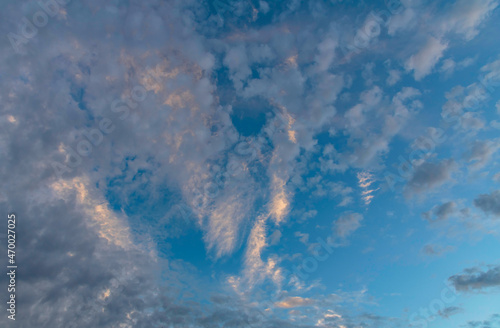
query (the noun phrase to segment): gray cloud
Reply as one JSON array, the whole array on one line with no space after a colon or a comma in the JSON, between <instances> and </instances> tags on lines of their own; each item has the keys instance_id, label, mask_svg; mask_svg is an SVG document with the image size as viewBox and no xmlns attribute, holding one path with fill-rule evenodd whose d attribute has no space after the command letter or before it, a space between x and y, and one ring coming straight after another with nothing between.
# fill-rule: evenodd
<instances>
[{"instance_id":1,"label":"gray cloud","mask_svg":"<svg viewBox=\"0 0 500 328\"><path fill-rule=\"evenodd\" d=\"M455 248L451 246L444 246L429 244L428 244L423 247L422 252L424 254L430 256L439 256L451 251Z\"/></svg>"},{"instance_id":2,"label":"gray cloud","mask_svg":"<svg viewBox=\"0 0 500 328\"><path fill-rule=\"evenodd\" d=\"M470 149L463 155L468 162L472 162L472 168L480 168L489 162L494 153L499 149L500 145L497 140L486 140L482 141L477 139L472 145L471 143Z\"/></svg>"},{"instance_id":3,"label":"gray cloud","mask_svg":"<svg viewBox=\"0 0 500 328\"><path fill-rule=\"evenodd\" d=\"M483 194L479 195L475 200L474 198L474 205L483 211L488 214L492 214L495 216L500 216L500 190L496 190L489 194Z\"/></svg>"},{"instance_id":4,"label":"gray cloud","mask_svg":"<svg viewBox=\"0 0 500 328\"><path fill-rule=\"evenodd\" d=\"M429 192L433 189L441 186L452 179L452 173L457 170L457 165L453 160L449 159L437 163L429 162L425 162L416 167L406 186L406 190L405 191L407 195L419 194L420 193Z\"/></svg>"},{"instance_id":5,"label":"gray cloud","mask_svg":"<svg viewBox=\"0 0 500 328\"><path fill-rule=\"evenodd\" d=\"M438 315L442 317L447 319L451 316L464 312L464 309L459 307L454 306L450 306L438 311Z\"/></svg>"},{"instance_id":6,"label":"gray cloud","mask_svg":"<svg viewBox=\"0 0 500 328\"><path fill-rule=\"evenodd\" d=\"M162 325L181 327L241 327L250 324L259 327L307 327L303 325L261 316L232 298L229 302L214 299L204 308L196 301L182 302L182 295L210 295L210 287L199 288L196 269L182 261L168 258L168 264L157 256L183 228L200 228L208 252L215 257L230 256L241 248L254 218L253 203L268 201L271 178L278 175L283 181L282 195L287 195L289 175L304 173L297 160L301 153L315 151L318 135L331 125L347 138L345 154L335 151L319 159L322 173L344 172L351 167L381 166L381 155L388 153L390 142L420 105L411 98L419 95L418 90L406 88L391 99L376 85L360 93L360 100L348 114L337 115L337 96L352 84L352 77L342 73L336 56L343 31L350 28L338 28L330 12L315 7L313 16L290 15L301 7L297 0L277 15L266 16L278 26L254 26L255 17L279 6L262 2L254 9L249 1L234 2L233 10L223 15L232 26L221 26L207 3L192 1L129 1L122 3L91 0L83 2L72 1L26 44L26 54L20 57L6 43L1 43L2 106L0 144L2 159L0 174L8 190L0 192L2 214L14 209L19 218L19 261L23 266L19 273L19 327L152 327ZM246 139L232 123L234 99L246 105L257 99L266 110L264 123ZM111 120L115 128L75 164L75 154L86 133L98 128L103 119ZM16 30L21 18L38 6L35 0L22 5L10 2L4 6L1 31ZM362 214L344 214L333 224L336 237L347 238L361 226ZM414 190L437 186L448 177L430 174L441 167L439 163L414 178ZM431 62L416 54L411 66L423 76L440 59L442 43L429 53ZM341 205L349 205L351 189L325 182L325 192L343 197ZM372 314L346 322L348 327L391 321ZM144 100L131 102L131 96L138 85L148 90ZM69 167L60 179L55 175L51 165L56 162ZM81 182L85 178L83 185L91 197L91 204L82 204ZM182 200L188 215L172 211L173 203ZM70 184L61 194L54 192L53 184ZM388 83L395 84L402 75L394 69ZM277 229L270 242L278 244L281 234ZM214 69L228 70L228 79ZM403 18L419 16L408 10ZM313 217L317 211L311 210L302 217ZM121 99L120 108L111 105ZM284 123L280 115L292 118ZM372 83L378 82L367 72ZM0 278L3 287L6 275ZM6 253L2 242L0 252Z\"/></svg>"},{"instance_id":7,"label":"gray cloud","mask_svg":"<svg viewBox=\"0 0 500 328\"><path fill-rule=\"evenodd\" d=\"M19 266L17 281L18 314L15 324L20 327L46 326L59 327L114 327L121 324L142 327L152 326L159 322L175 324L190 321L193 315L194 303L188 308L170 298L176 293L155 277L160 268L148 251L139 247L127 249L122 245L115 244L111 235L105 235L109 240L100 236L106 233L82 207L78 200L79 195L71 192L60 199L43 196L48 191L43 189L38 192L39 200L28 204L22 198L17 198L20 191L13 191L7 200L0 203L0 209L16 208L18 242L17 247L17 259ZM0 323L6 327L6 316L1 316ZM6 278L2 275L0 283L7 284ZM0 251L7 252L3 242ZM152 313L148 313L148 308L157 308Z\"/></svg>"},{"instance_id":8,"label":"gray cloud","mask_svg":"<svg viewBox=\"0 0 500 328\"><path fill-rule=\"evenodd\" d=\"M449 217L455 213L456 213L457 209L457 204L452 201L448 201L450 202L442 203L444 204L434 206L431 210L422 214L423 217L430 222L434 222L448 219Z\"/></svg>"},{"instance_id":9,"label":"gray cloud","mask_svg":"<svg viewBox=\"0 0 500 328\"><path fill-rule=\"evenodd\" d=\"M488 320L478 321L468 321L465 327L470 328L495 328L500 326L500 314L493 314Z\"/></svg>"},{"instance_id":10,"label":"gray cloud","mask_svg":"<svg viewBox=\"0 0 500 328\"><path fill-rule=\"evenodd\" d=\"M492 287L500 286L500 266L493 266L484 271L477 267L471 268L464 270L464 273L456 275L450 277L449 280L454 286L458 291L478 291Z\"/></svg>"}]
</instances>

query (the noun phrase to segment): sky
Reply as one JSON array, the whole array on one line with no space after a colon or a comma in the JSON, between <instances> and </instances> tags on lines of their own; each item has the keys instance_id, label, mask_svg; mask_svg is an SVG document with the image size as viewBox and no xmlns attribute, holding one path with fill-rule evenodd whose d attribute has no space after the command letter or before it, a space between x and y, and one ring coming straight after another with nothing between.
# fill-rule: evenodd
<instances>
[{"instance_id":1,"label":"sky","mask_svg":"<svg viewBox=\"0 0 500 328\"><path fill-rule=\"evenodd\" d=\"M0 229L0 253L7 268L7 215L16 216L16 321L7 318L8 276L0 273L0 294L5 307L0 318L1 327L63 327L310 328L369 328L374 327L500 328L500 0L427 1L423 0L308 0L266 1L260 0L85 1L67 0L15 1L0 0L0 145L1 172L0 207L4 224Z\"/></svg>"}]
</instances>

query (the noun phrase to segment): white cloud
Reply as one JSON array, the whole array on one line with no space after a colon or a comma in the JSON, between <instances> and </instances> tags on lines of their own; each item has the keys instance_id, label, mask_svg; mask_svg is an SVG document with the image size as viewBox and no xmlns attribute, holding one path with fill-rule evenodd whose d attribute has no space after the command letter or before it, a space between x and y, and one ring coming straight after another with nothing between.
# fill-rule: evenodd
<instances>
[{"instance_id":1,"label":"white cloud","mask_svg":"<svg viewBox=\"0 0 500 328\"><path fill-rule=\"evenodd\" d=\"M449 58L448 58L444 60L443 61L439 71L446 75L445 76L445 77L449 77L455 70L465 68L473 64L475 60L474 58L466 58L461 61L457 63L453 59Z\"/></svg>"},{"instance_id":2,"label":"white cloud","mask_svg":"<svg viewBox=\"0 0 500 328\"><path fill-rule=\"evenodd\" d=\"M391 17L388 23L388 35L394 36L397 32L401 31L405 31L414 28L417 22L417 18L418 16L414 9L407 7L404 11Z\"/></svg>"},{"instance_id":3,"label":"white cloud","mask_svg":"<svg viewBox=\"0 0 500 328\"><path fill-rule=\"evenodd\" d=\"M333 227L335 235L340 238L344 239L348 237L360 227L361 227L361 221L363 220L363 216L358 213L344 213L334 222Z\"/></svg>"},{"instance_id":4,"label":"white cloud","mask_svg":"<svg viewBox=\"0 0 500 328\"><path fill-rule=\"evenodd\" d=\"M479 32L478 27L490 14L498 5L498 0L457 0L452 6L451 10L445 14L441 21L440 28L445 32L449 32L451 31L463 35L466 40L472 40Z\"/></svg>"},{"instance_id":5,"label":"white cloud","mask_svg":"<svg viewBox=\"0 0 500 328\"><path fill-rule=\"evenodd\" d=\"M445 51L448 47L448 43L440 40L433 37L430 37L425 45L415 54L410 57L405 63L405 67L407 71L413 71L415 80L420 80L432 72L432 70L442 57Z\"/></svg>"},{"instance_id":6,"label":"white cloud","mask_svg":"<svg viewBox=\"0 0 500 328\"><path fill-rule=\"evenodd\" d=\"M401 80L401 71L395 70L394 69L389 71L389 75L386 80L386 83L390 86L394 85Z\"/></svg>"}]
</instances>

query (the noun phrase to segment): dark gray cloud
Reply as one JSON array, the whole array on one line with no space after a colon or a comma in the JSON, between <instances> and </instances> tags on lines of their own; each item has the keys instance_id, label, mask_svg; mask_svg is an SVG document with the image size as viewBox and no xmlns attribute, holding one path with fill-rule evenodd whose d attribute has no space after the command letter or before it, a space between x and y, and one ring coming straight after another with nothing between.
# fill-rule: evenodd
<instances>
[{"instance_id":1,"label":"dark gray cloud","mask_svg":"<svg viewBox=\"0 0 500 328\"><path fill-rule=\"evenodd\" d=\"M500 286L500 266L488 267L485 271L478 267L470 268L466 269L462 274L458 274L450 277L449 280L458 291L478 291L492 287L496 287Z\"/></svg>"},{"instance_id":2,"label":"dark gray cloud","mask_svg":"<svg viewBox=\"0 0 500 328\"><path fill-rule=\"evenodd\" d=\"M492 214L495 216L500 216L500 190L496 190L489 194L481 194L475 199L474 200L474 205L483 211L488 214Z\"/></svg>"},{"instance_id":3,"label":"dark gray cloud","mask_svg":"<svg viewBox=\"0 0 500 328\"><path fill-rule=\"evenodd\" d=\"M434 206L431 210L422 214L423 217L430 222L434 222L448 219L449 217L455 213L456 213L457 209L457 204L453 201L448 201L450 202L442 203L444 204Z\"/></svg>"},{"instance_id":4,"label":"dark gray cloud","mask_svg":"<svg viewBox=\"0 0 500 328\"><path fill-rule=\"evenodd\" d=\"M65 199L46 199L35 204L27 204L21 199L9 198L7 202L0 203L2 210L12 207L18 209L15 213L17 217L17 259L18 263L17 290L18 305L16 327L115 327L121 324L139 327L150 327L160 322L172 324L186 322L190 319L194 306L189 308L173 301L174 292L165 287L155 274L159 268L152 257L146 251L139 248L126 250L99 236L101 231L92 224L92 218L81 210L76 199L77 195L73 194ZM2 316L0 320L1 325L6 327L6 317ZM5 274L0 277L0 283L6 284ZM1 243L0 250L6 253L5 243ZM148 308L158 309L149 314Z\"/></svg>"},{"instance_id":5,"label":"dark gray cloud","mask_svg":"<svg viewBox=\"0 0 500 328\"><path fill-rule=\"evenodd\" d=\"M419 194L427 192L431 192L434 188L441 186L452 179L452 174L457 170L457 166L454 160L448 159L437 163L429 162L425 162L414 168L414 171L407 184L405 190L407 195Z\"/></svg>"}]
</instances>

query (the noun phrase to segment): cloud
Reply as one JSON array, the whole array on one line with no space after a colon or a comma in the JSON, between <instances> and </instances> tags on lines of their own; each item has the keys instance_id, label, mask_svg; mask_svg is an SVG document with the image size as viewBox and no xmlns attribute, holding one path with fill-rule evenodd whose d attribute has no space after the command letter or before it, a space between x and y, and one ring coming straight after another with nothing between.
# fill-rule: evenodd
<instances>
[{"instance_id":1,"label":"cloud","mask_svg":"<svg viewBox=\"0 0 500 328\"><path fill-rule=\"evenodd\" d=\"M500 314L493 314L488 320L478 321L468 321L466 326L464 327L469 328L490 328L497 327L500 323Z\"/></svg>"},{"instance_id":2,"label":"cloud","mask_svg":"<svg viewBox=\"0 0 500 328\"><path fill-rule=\"evenodd\" d=\"M460 116L460 121L462 129L466 130L467 131L477 131L483 129L485 125L485 121L481 119L477 113L467 112Z\"/></svg>"},{"instance_id":3,"label":"cloud","mask_svg":"<svg viewBox=\"0 0 500 328\"><path fill-rule=\"evenodd\" d=\"M394 69L389 71L389 75L386 80L386 82L389 86L393 86L394 85L401 80L401 75L403 74L399 71Z\"/></svg>"},{"instance_id":4,"label":"cloud","mask_svg":"<svg viewBox=\"0 0 500 328\"><path fill-rule=\"evenodd\" d=\"M343 213L333 224L334 235L343 239L348 237L354 232L361 226L361 221L363 220L363 216L358 213Z\"/></svg>"},{"instance_id":5,"label":"cloud","mask_svg":"<svg viewBox=\"0 0 500 328\"><path fill-rule=\"evenodd\" d=\"M244 45L240 44L235 47L230 48L227 53L224 59L224 65L228 67L231 73L231 78L235 86L238 90L242 89L244 81L251 75L251 71L248 64L247 52Z\"/></svg>"},{"instance_id":6,"label":"cloud","mask_svg":"<svg viewBox=\"0 0 500 328\"><path fill-rule=\"evenodd\" d=\"M288 214L290 209L290 205L289 196L285 188L286 182L281 178L276 175L274 175L272 179L272 188L273 192L270 204L269 205L269 213L272 218L274 218L275 222L278 223L282 222Z\"/></svg>"},{"instance_id":7,"label":"cloud","mask_svg":"<svg viewBox=\"0 0 500 328\"><path fill-rule=\"evenodd\" d=\"M19 326L140 327L168 326L235 327L250 323L260 327L290 327L307 325L260 317L231 298L225 301L204 302L212 287L219 292L225 284L199 287L191 275L226 277L220 268L238 271L239 256L244 257L241 275L231 280L252 301L246 290L261 283L282 288L281 258L266 251L269 244L276 245L287 227L288 215L293 208L294 189L288 185L290 176L314 176L310 170L319 169L322 175L381 169L395 137L419 107L416 89L405 88L393 98L376 85L358 95L353 65L341 65L336 55L341 34L349 30L359 33L369 25L356 25L357 17L341 19L337 11L322 10L319 0L306 7L296 0L283 11L273 2L236 3L225 19L232 24L216 25L211 6L199 1L165 2L157 6L155 1L108 3L91 0L71 3L26 45L27 55L19 57L6 47L1 53L3 87L0 96L4 105L0 118L1 177L9 189L0 193L2 213L13 207L21 217L19 253L26 275L19 277L20 319ZM171 255L189 256L190 252L171 250L176 219L195 229L191 238L202 234L209 260L225 261L203 273ZM61 178L55 178L50 165L53 160L68 166L86 130L97 129L102 118L109 118L116 129ZM424 76L439 64L439 47L447 44L441 39L431 50L411 52L414 76ZM337 198L340 207L352 204L352 189L328 176L313 185L319 193ZM237 105L245 110L259 110L264 122L246 139L233 124ZM333 225L334 238L347 239L361 226L363 215L344 212ZM1 27L12 29L37 1L25 5L7 4ZM389 34L414 27L420 13L410 8L390 21ZM324 132L335 130L330 137L343 146L322 156L317 167L306 157L322 146ZM365 204L369 204L377 186L370 179L359 183ZM336 97L343 92L361 99L346 113ZM364 75L370 85L380 81L379 66L367 65ZM370 315L344 322L347 327L379 322L379 317ZM399 57L391 43L382 40L376 49ZM317 308L326 324L337 317L336 311ZM394 85L401 80L401 71L391 70L386 83ZM143 87L147 92L144 100L134 101L132 96ZM314 209L302 214L302 220L319 214ZM198 295L187 305L182 300L184 295ZM171 210L182 200L184 214ZM469 127L479 126L475 117L469 117ZM307 7L315 13L306 17L301 10ZM241 144L250 145L240 153ZM305 209L315 208L307 202Z\"/></svg>"},{"instance_id":8,"label":"cloud","mask_svg":"<svg viewBox=\"0 0 500 328\"><path fill-rule=\"evenodd\" d=\"M117 216L114 212L109 209L109 206L103 198L95 195L96 193L88 189L89 181L88 177L79 177L68 181L61 179L55 182L51 185L51 189L55 192L56 197L63 199L72 193L75 194L79 204L88 216L92 218L95 225L99 227L98 230L99 236L105 239L110 243L121 247L128 250L132 247L132 243L129 229L124 219Z\"/></svg>"},{"instance_id":9,"label":"cloud","mask_svg":"<svg viewBox=\"0 0 500 328\"><path fill-rule=\"evenodd\" d=\"M302 233L298 231L293 234L297 237L299 237L299 241L302 243L306 245L308 245L309 241L309 234L306 233Z\"/></svg>"},{"instance_id":10,"label":"cloud","mask_svg":"<svg viewBox=\"0 0 500 328\"><path fill-rule=\"evenodd\" d=\"M442 57L445 51L448 47L448 43L442 41L431 36L427 41L427 42L420 50L420 51L410 57L405 63L405 67L407 71L414 71L414 78L418 81L430 74L432 70Z\"/></svg>"},{"instance_id":11,"label":"cloud","mask_svg":"<svg viewBox=\"0 0 500 328\"><path fill-rule=\"evenodd\" d=\"M449 280L453 285L457 291L462 291L466 292L479 291L493 287L500 286L500 266L493 266L484 271L477 267L469 268L463 271L464 273L456 275L450 277Z\"/></svg>"},{"instance_id":12,"label":"cloud","mask_svg":"<svg viewBox=\"0 0 500 328\"><path fill-rule=\"evenodd\" d=\"M318 71L324 71L328 69L332 63L335 58L335 51L338 46L338 40L335 38L337 37L329 36L318 45L318 53L315 58L316 63Z\"/></svg>"},{"instance_id":13,"label":"cloud","mask_svg":"<svg viewBox=\"0 0 500 328\"><path fill-rule=\"evenodd\" d=\"M308 306L314 304L314 301L310 299L296 296L297 297L289 297L281 301L275 303L275 306L281 308L292 308Z\"/></svg>"},{"instance_id":14,"label":"cloud","mask_svg":"<svg viewBox=\"0 0 500 328\"><path fill-rule=\"evenodd\" d=\"M450 306L438 311L438 315L442 317L447 319L451 316L461 313L465 312L463 308L458 307L454 306Z\"/></svg>"},{"instance_id":15,"label":"cloud","mask_svg":"<svg viewBox=\"0 0 500 328\"><path fill-rule=\"evenodd\" d=\"M398 31L402 31L407 30L414 28L417 22L417 12L413 9L408 6L405 10L398 14L392 16L388 23L388 35L394 36Z\"/></svg>"},{"instance_id":16,"label":"cloud","mask_svg":"<svg viewBox=\"0 0 500 328\"><path fill-rule=\"evenodd\" d=\"M275 230L269 237L269 244L271 245L275 245L279 243L282 236L282 234L279 230Z\"/></svg>"},{"instance_id":17,"label":"cloud","mask_svg":"<svg viewBox=\"0 0 500 328\"><path fill-rule=\"evenodd\" d=\"M441 186L452 179L452 175L457 169L457 165L451 158L437 163L425 162L415 167L413 172L405 188L405 191L407 195L419 194L428 191Z\"/></svg>"},{"instance_id":18,"label":"cloud","mask_svg":"<svg viewBox=\"0 0 500 328\"><path fill-rule=\"evenodd\" d=\"M465 159L470 163L472 163L471 166L474 169L478 169L484 167L490 160L493 155L497 152L500 147L500 145L497 140L476 140L469 146L469 150L464 154Z\"/></svg>"},{"instance_id":19,"label":"cloud","mask_svg":"<svg viewBox=\"0 0 500 328\"><path fill-rule=\"evenodd\" d=\"M160 322L172 324L191 322L196 315L191 311L198 307L194 302L189 308L176 300L176 293L156 277L161 265L156 252L143 243L139 235L132 241L127 219L109 210L109 205L95 187L88 183L87 177L56 181L52 184L34 183L29 193L30 201L18 197L19 193L25 193L25 189L21 184L10 192L7 199L0 201L0 208L15 207L18 221L17 233L27 242L17 243L17 258L24 266L25 273L18 276L17 297L24 300L17 305L16 323L21 326L39 326L66 327L70 324L85 327L155 325ZM170 283L180 284L177 278L179 271L162 268L169 276ZM5 315L0 320L1 326L8 326ZM173 261L180 271L183 264ZM7 283L6 276L2 275L0 282ZM188 281L189 275L186 270L183 274ZM6 252L6 247L2 244L0 250ZM190 281L195 290L195 281Z\"/></svg>"},{"instance_id":20,"label":"cloud","mask_svg":"<svg viewBox=\"0 0 500 328\"><path fill-rule=\"evenodd\" d=\"M205 240L207 243L207 249L209 250L215 249L217 259L218 258L225 255L231 254L238 245L238 241L241 233L240 227L243 223L248 210L247 203L241 202L238 194L235 194L231 197L225 197L223 202L216 205L209 215L205 236Z\"/></svg>"},{"instance_id":21,"label":"cloud","mask_svg":"<svg viewBox=\"0 0 500 328\"><path fill-rule=\"evenodd\" d=\"M268 279L280 290L283 281L282 270L279 266L279 258L273 255L269 256L266 260L262 258L262 253L268 247L267 238L266 223L270 216L269 212L258 217L252 228L249 236L248 236L243 273L243 278L236 278L235 283L233 288L239 293L242 292L241 287L246 291L251 292L254 287ZM273 238L276 240L276 234ZM281 238L281 233L279 235Z\"/></svg>"},{"instance_id":22,"label":"cloud","mask_svg":"<svg viewBox=\"0 0 500 328\"><path fill-rule=\"evenodd\" d=\"M444 60L440 69L440 71L446 73L447 75L451 74L454 70L456 66L456 64L454 60L448 58Z\"/></svg>"},{"instance_id":23,"label":"cloud","mask_svg":"<svg viewBox=\"0 0 500 328\"><path fill-rule=\"evenodd\" d=\"M422 214L425 219L432 223L433 222L440 221L448 219L451 215L455 214L457 210L457 205L454 201L449 201L438 206L438 205L434 206L431 210Z\"/></svg>"},{"instance_id":24,"label":"cloud","mask_svg":"<svg viewBox=\"0 0 500 328\"><path fill-rule=\"evenodd\" d=\"M495 216L500 216L500 190L496 190L489 194L482 194L477 197L474 201L474 205L480 209L487 214L492 214Z\"/></svg>"},{"instance_id":25,"label":"cloud","mask_svg":"<svg viewBox=\"0 0 500 328\"><path fill-rule=\"evenodd\" d=\"M370 189L370 186L374 183L373 176L371 173L364 171L365 172L361 172L357 173L358 184L361 189L362 187L362 198L365 204L365 205L369 205L374 197L373 193L379 189L380 188L374 189Z\"/></svg>"},{"instance_id":26,"label":"cloud","mask_svg":"<svg viewBox=\"0 0 500 328\"><path fill-rule=\"evenodd\" d=\"M422 252L424 254L428 256L440 256L451 251L455 249L453 246L448 246L444 247L439 245L428 244L423 247Z\"/></svg>"},{"instance_id":27,"label":"cloud","mask_svg":"<svg viewBox=\"0 0 500 328\"><path fill-rule=\"evenodd\" d=\"M457 63L453 59L449 58L444 60L443 60L442 64L440 68L440 72L444 73L446 77L448 77L456 70L465 68L473 64L475 60L474 58L467 58Z\"/></svg>"},{"instance_id":28,"label":"cloud","mask_svg":"<svg viewBox=\"0 0 500 328\"><path fill-rule=\"evenodd\" d=\"M304 212L301 216L299 220L301 221L305 221L315 217L317 214L317 210L309 210L305 212Z\"/></svg>"},{"instance_id":29,"label":"cloud","mask_svg":"<svg viewBox=\"0 0 500 328\"><path fill-rule=\"evenodd\" d=\"M453 4L451 9L443 17L440 24L440 29L444 32L454 32L462 35L467 40L471 40L479 33L478 28L481 23L485 20L498 5L498 0L459 0Z\"/></svg>"},{"instance_id":30,"label":"cloud","mask_svg":"<svg viewBox=\"0 0 500 328\"><path fill-rule=\"evenodd\" d=\"M261 257L262 252L267 245L266 240L265 217L260 217L254 225L248 238L248 244L246 252L245 261L245 275L248 280L251 288L255 284L260 281L264 278L265 270L265 264Z\"/></svg>"}]
</instances>

